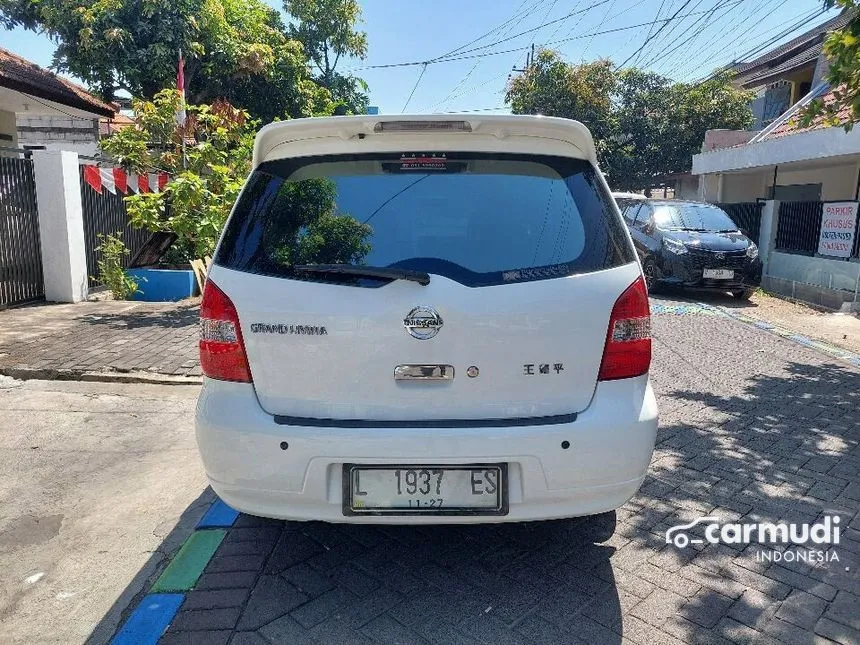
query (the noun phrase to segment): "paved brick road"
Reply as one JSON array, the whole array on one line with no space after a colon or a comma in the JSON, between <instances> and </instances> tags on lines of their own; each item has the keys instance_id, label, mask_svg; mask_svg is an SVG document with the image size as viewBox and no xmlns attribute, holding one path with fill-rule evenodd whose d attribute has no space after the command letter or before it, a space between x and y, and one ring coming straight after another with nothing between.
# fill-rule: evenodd
<instances>
[{"instance_id":1,"label":"paved brick road","mask_svg":"<svg viewBox=\"0 0 860 645\"><path fill-rule=\"evenodd\" d=\"M147 372L177 376L200 376L197 351L198 317L199 311L195 303L155 303L106 301L80 303L72 305L43 304L0 311L0 370L22 368L29 371L84 372Z\"/></svg>"},{"instance_id":2,"label":"paved brick road","mask_svg":"<svg viewBox=\"0 0 860 645\"><path fill-rule=\"evenodd\" d=\"M732 320L711 315L666 313L653 317L656 338L653 377L661 407L661 427L650 475L638 496L614 514L567 521L467 527L379 527L273 522L240 515L161 642L247 645L267 643L639 643L860 643L860 447L860 372L815 351ZM667 527L708 513L729 521L813 521L826 513L839 513L843 530L838 561L816 566L801 562L757 562L753 548L713 545L679 550L663 543Z\"/></svg>"}]
</instances>

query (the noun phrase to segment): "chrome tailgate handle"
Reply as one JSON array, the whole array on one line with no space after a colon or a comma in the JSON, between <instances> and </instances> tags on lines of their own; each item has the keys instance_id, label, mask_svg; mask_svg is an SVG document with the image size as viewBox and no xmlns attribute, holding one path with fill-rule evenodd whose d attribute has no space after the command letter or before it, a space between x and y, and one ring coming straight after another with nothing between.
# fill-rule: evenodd
<instances>
[{"instance_id":1,"label":"chrome tailgate handle","mask_svg":"<svg viewBox=\"0 0 860 645\"><path fill-rule=\"evenodd\" d=\"M421 380L428 381L451 380L454 378L454 367L450 365L444 365L438 364L432 365L421 365L408 364L396 366L394 370L394 380Z\"/></svg>"}]
</instances>

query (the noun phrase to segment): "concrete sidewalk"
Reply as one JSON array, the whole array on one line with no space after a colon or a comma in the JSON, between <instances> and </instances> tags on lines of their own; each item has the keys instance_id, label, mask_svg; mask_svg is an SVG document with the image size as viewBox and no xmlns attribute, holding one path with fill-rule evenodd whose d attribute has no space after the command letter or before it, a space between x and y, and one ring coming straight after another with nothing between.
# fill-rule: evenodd
<instances>
[{"instance_id":1,"label":"concrete sidewalk","mask_svg":"<svg viewBox=\"0 0 860 645\"><path fill-rule=\"evenodd\" d=\"M96 378L103 376L121 380L142 376L141 380L153 380L153 376L193 382L199 380L200 374L197 352L198 299L177 303L152 303L121 301L106 301L71 304L42 304L0 311L0 373L21 378L66 378L79 379L85 375Z\"/></svg>"},{"instance_id":2,"label":"concrete sidewalk","mask_svg":"<svg viewBox=\"0 0 860 645\"><path fill-rule=\"evenodd\" d=\"M0 643L9 644L107 643L120 621L122 611L187 537L212 500L194 442L193 411L199 387L122 384L19 381L0 376L0 590Z\"/></svg>"}]
</instances>

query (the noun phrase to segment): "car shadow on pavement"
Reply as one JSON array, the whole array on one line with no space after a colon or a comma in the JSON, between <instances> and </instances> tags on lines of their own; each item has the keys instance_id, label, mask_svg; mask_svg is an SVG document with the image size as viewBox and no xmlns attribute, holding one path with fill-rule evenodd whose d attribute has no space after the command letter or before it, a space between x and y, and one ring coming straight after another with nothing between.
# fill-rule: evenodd
<instances>
[{"instance_id":1,"label":"car shadow on pavement","mask_svg":"<svg viewBox=\"0 0 860 645\"><path fill-rule=\"evenodd\" d=\"M665 373L655 387L660 392L661 420L658 442L649 475L639 493L622 509L620 519L641 536L646 531L661 541L659 552L648 561L664 575L662 582L651 579L668 592L663 600L678 617L667 619L668 630L684 642L703 642L706 630L739 643L767 636L790 642L813 639L812 629L841 642L857 642L857 569L860 564L860 490L858 486L860 423L860 372L836 363L813 365L787 360L779 370L752 374L712 373L702 364L701 380L691 386ZM707 540L681 548L666 543L666 530L704 516L715 517L719 523L816 523L828 516L838 516L842 532L841 545L806 543L802 545L746 543L711 543ZM689 530L689 535L704 538L704 525ZM835 551L839 561L826 561ZM638 576L649 569L637 568ZM644 618L645 612L632 612Z\"/></svg>"},{"instance_id":2,"label":"car shadow on pavement","mask_svg":"<svg viewBox=\"0 0 860 645\"><path fill-rule=\"evenodd\" d=\"M289 522L239 515L160 641L164 643L360 643L495 642L548 643L573 642L573 633L600 643L620 643L623 616L610 559L616 549L611 544L616 526L615 512L585 518L516 524L407 526L327 524L320 522ZM157 569L147 566L131 585L149 587L166 565L164 561ZM123 619L132 612L142 593L123 611ZM116 627L115 610L110 611L107 629ZM93 634L103 635L107 630L100 625ZM92 644L105 640L93 637Z\"/></svg>"},{"instance_id":3,"label":"car shadow on pavement","mask_svg":"<svg viewBox=\"0 0 860 645\"><path fill-rule=\"evenodd\" d=\"M272 643L619 643L751 641L767 637L798 640L814 630L854 640L860 633L849 626L856 603L857 528L857 491L860 372L831 363L809 364L787 361L768 369L753 363L745 372L675 372L666 364L654 376L663 419L651 468L641 491L618 511L591 517L529 523L425 526L357 525L276 521L240 514L190 591L160 644L196 643L242 645ZM702 516L715 516L723 522L814 521L826 514L838 514L846 531L836 563L817 564L784 559L796 547L777 546L782 561L759 561L756 545L702 543L680 548L665 542L666 529ZM177 550L177 538L202 511L196 506L186 513L161 550L129 586L135 591L145 579L147 589L166 565L161 554ZM116 613L136 591L125 593L94 634L103 635L116 625Z\"/></svg>"},{"instance_id":4,"label":"car shadow on pavement","mask_svg":"<svg viewBox=\"0 0 860 645\"><path fill-rule=\"evenodd\" d=\"M175 309L167 310L133 311L135 312L87 314L77 317L81 322L95 326L106 326L112 329L159 328L181 328L198 326L199 320L199 305L178 305Z\"/></svg>"}]
</instances>

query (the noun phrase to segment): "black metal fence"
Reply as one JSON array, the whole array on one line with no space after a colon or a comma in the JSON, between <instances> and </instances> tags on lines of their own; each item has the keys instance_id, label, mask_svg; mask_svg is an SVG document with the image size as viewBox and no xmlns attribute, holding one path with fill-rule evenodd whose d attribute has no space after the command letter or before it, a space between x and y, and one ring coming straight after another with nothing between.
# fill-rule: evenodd
<instances>
[{"instance_id":1,"label":"black metal fence","mask_svg":"<svg viewBox=\"0 0 860 645\"><path fill-rule=\"evenodd\" d=\"M96 249L101 243L98 235L114 235L119 231L123 241L131 253L124 258L124 267L152 234L148 230L131 227L123 193L118 190L114 194L103 187L101 194L93 189L84 179L84 165L80 169L80 180L87 267L90 287L101 284L98 268L98 261L102 259L102 253Z\"/></svg>"},{"instance_id":2,"label":"black metal fence","mask_svg":"<svg viewBox=\"0 0 860 645\"><path fill-rule=\"evenodd\" d=\"M818 249L824 202L794 202L786 201L779 204L778 222L775 249L783 252L813 256Z\"/></svg>"},{"instance_id":3,"label":"black metal fence","mask_svg":"<svg viewBox=\"0 0 860 645\"><path fill-rule=\"evenodd\" d=\"M33 162L24 150L2 149L0 153L0 306L6 306L38 299L44 297L44 286ZM18 153L23 153L26 158L18 158Z\"/></svg>"},{"instance_id":4,"label":"black metal fence","mask_svg":"<svg viewBox=\"0 0 860 645\"><path fill-rule=\"evenodd\" d=\"M725 211L738 228L758 245L759 240L762 211L764 204L763 202L745 202L741 203L718 203L717 206Z\"/></svg>"}]
</instances>

